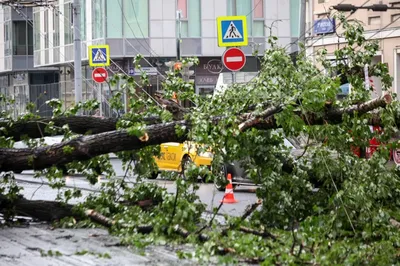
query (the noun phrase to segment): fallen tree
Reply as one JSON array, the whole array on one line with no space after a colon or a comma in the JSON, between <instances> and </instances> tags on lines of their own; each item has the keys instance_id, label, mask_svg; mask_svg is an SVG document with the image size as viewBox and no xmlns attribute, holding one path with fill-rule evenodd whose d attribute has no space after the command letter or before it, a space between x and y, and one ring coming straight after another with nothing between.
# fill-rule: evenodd
<instances>
[{"instance_id":1,"label":"fallen tree","mask_svg":"<svg viewBox=\"0 0 400 266\"><path fill-rule=\"evenodd\" d=\"M339 71L339 68L361 70L368 64L379 47L374 43L367 43L360 30L345 23L351 34L346 35L352 44L361 43L366 53L356 51L352 45L335 52L339 63L332 67L320 58L328 73L341 73L344 77L324 75L300 52L294 64L283 48L278 48L270 37L271 49L265 51L260 74L248 84L236 84L219 95L204 98L193 95L193 85L170 72L164 85L166 93L155 95L157 104L152 103L150 97L142 101L128 94L137 88L131 77L125 77L128 83L110 101L119 107L122 90L130 96L128 112L119 119L71 116L50 119L6 121L2 124L1 147L10 147L12 143L6 136L18 141L24 135L39 137L49 134L44 128L47 123L60 127L68 125L69 130L81 136L55 145L23 149L0 148L0 169L3 173L0 189L0 211L5 214L14 213L48 221L71 217L78 218L86 225L92 221L101 224L120 237L129 245L148 243L159 240L170 239L197 244L199 240L207 242L197 245L196 257L202 260L218 254L231 254L220 262L229 264L232 258L242 261L264 262L273 265L300 264L338 265L345 264L398 264L397 247L392 240L400 238L397 221L400 213L399 199L400 174L398 170L387 165L390 149L395 147L390 138L398 129L400 105L389 91L374 100L364 87L362 75L353 71ZM258 182L256 194L260 201L250 207L242 217L228 217L223 228L215 218L222 205L212 209L212 219L205 219L203 215L206 208L197 195L198 184L194 182L202 170L189 166L185 171L185 180L176 172L166 174L175 180L176 191L174 195L153 182L141 182L147 171L154 171L153 157L159 144L166 142L179 142L190 140L210 146L214 155L211 169L204 170L213 182L226 174L218 168L222 163L245 159L246 177ZM66 202L29 201L19 196L18 184L11 173L30 169L39 170L49 180L48 184L59 190L59 197ZM82 172L91 183L96 183L101 169L107 178L98 193L89 195L80 205L72 206L66 201L81 194L65 190L65 179L60 169L63 165ZM314 141L288 169L286 163L285 136L291 137L303 134ZM373 137L387 145L380 145L369 160L360 158L351 153L354 147L366 148ZM99 156L113 152L118 154L127 172L123 178L115 178L107 156ZM378 64L370 68L369 75L381 78L384 92L390 88L391 82L386 65ZM338 80L344 78L352 82L353 90L344 100L337 98L340 84ZM191 100L197 105L186 109L167 96L177 94L180 101ZM381 125L384 130L379 133L370 132L369 125ZM127 182L128 172L136 178L135 182ZM342 60L345 56L349 66L343 67ZM320 184L316 192L314 184L315 180ZM140 159L133 163L133 155ZM146 116L154 119L146 122ZM72 132L64 131L67 136ZM203 234L207 237L196 237Z\"/></svg>"},{"instance_id":2,"label":"fallen tree","mask_svg":"<svg viewBox=\"0 0 400 266\"><path fill-rule=\"evenodd\" d=\"M90 130L101 131L93 125L103 125L101 121L105 122L107 132L86 136L81 136L59 144L55 144L51 146L28 149L0 149L0 170L5 171L40 170L57 165L62 165L77 160L87 160L96 156L116 152L131 150L137 150L147 146L155 145L167 142L181 142L189 139L187 134L191 128L191 123L185 120L181 121L151 125L143 129L143 136L136 136L131 134L126 130L108 130L113 128L113 119L109 119L86 117L76 117L69 120L56 120L59 121L69 121L72 125L71 129L83 132L82 122L87 121L93 121L89 124ZM308 114L297 114L311 125L320 125L324 123L340 123L344 114L351 115L355 113L360 114L364 114L377 108L384 107L392 101L391 95L386 95L361 104L351 106L347 108L333 108L327 111L325 115L318 117ZM257 116L247 115L243 117L251 117L239 125L239 129L242 131L251 127L255 127L261 129L273 129L279 127L274 116L282 108L271 108ZM225 118L219 117L210 119L213 123L217 123ZM176 129L177 127L184 128L185 131L178 136ZM377 122L379 119L371 119L371 121ZM79 124L74 124L77 120ZM66 149L69 150L67 154Z\"/></svg>"}]
</instances>

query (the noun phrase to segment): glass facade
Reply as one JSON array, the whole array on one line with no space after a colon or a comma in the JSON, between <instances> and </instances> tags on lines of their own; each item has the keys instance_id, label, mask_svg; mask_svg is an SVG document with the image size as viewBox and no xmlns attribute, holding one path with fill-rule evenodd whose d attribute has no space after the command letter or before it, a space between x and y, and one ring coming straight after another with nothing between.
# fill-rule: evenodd
<instances>
[{"instance_id":1,"label":"glass facade","mask_svg":"<svg viewBox=\"0 0 400 266\"><path fill-rule=\"evenodd\" d=\"M239 15L243 15L247 17L247 28L249 36L258 37L264 37L264 9L263 0L227 0L227 14L231 16Z\"/></svg>"},{"instance_id":2,"label":"glass facade","mask_svg":"<svg viewBox=\"0 0 400 266\"><path fill-rule=\"evenodd\" d=\"M253 0L253 17L252 36L255 37L263 37L264 35L264 6L263 4L264 0Z\"/></svg>"},{"instance_id":3,"label":"glass facade","mask_svg":"<svg viewBox=\"0 0 400 266\"><path fill-rule=\"evenodd\" d=\"M148 16L149 12L149 7L148 0L123 0L123 9L125 17L121 16L123 20L123 24L124 36L126 38L147 38L149 35L149 20Z\"/></svg>"},{"instance_id":4,"label":"glass facade","mask_svg":"<svg viewBox=\"0 0 400 266\"><path fill-rule=\"evenodd\" d=\"M181 36L184 38L192 38L201 37L201 2L198 0L178 0L178 4L177 8L182 11L181 16ZM177 31L178 33L179 27Z\"/></svg>"},{"instance_id":5,"label":"glass facade","mask_svg":"<svg viewBox=\"0 0 400 266\"><path fill-rule=\"evenodd\" d=\"M107 38L122 38L123 36L123 21L124 19L121 11L122 1L120 0L106 0L106 13L107 21L106 30Z\"/></svg>"},{"instance_id":6,"label":"glass facade","mask_svg":"<svg viewBox=\"0 0 400 266\"><path fill-rule=\"evenodd\" d=\"M73 14L73 10L71 1L66 3L64 3L64 44L72 44L73 40L73 29L72 24L73 18L72 20Z\"/></svg>"},{"instance_id":7,"label":"glass facade","mask_svg":"<svg viewBox=\"0 0 400 266\"><path fill-rule=\"evenodd\" d=\"M5 52L5 56L9 56L12 55L12 25L11 20L4 22L4 36L5 44L4 42Z\"/></svg>"},{"instance_id":8,"label":"glass facade","mask_svg":"<svg viewBox=\"0 0 400 266\"><path fill-rule=\"evenodd\" d=\"M34 31L34 50L40 50L41 35L39 34L41 33L40 26L40 12L37 12L33 13Z\"/></svg>"},{"instance_id":9,"label":"glass facade","mask_svg":"<svg viewBox=\"0 0 400 266\"><path fill-rule=\"evenodd\" d=\"M91 5L92 3L92 39L98 39L103 38L105 37L104 32L104 18L105 14L104 9L104 0L92 0Z\"/></svg>"},{"instance_id":10,"label":"glass facade","mask_svg":"<svg viewBox=\"0 0 400 266\"><path fill-rule=\"evenodd\" d=\"M290 3L290 24L291 36L294 37L299 37L300 35L300 13L301 1L295 0L291 0Z\"/></svg>"},{"instance_id":11,"label":"glass facade","mask_svg":"<svg viewBox=\"0 0 400 266\"><path fill-rule=\"evenodd\" d=\"M57 5L53 11L53 47L57 47L60 46L60 17L58 13L58 7ZM35 32L36 34L36 30L35 28Z\"/></svg>"},{"instance_id":12,"label":"glass facade","mask_svg":"<svg viewBox=\"0 0 400 266\"><path fill-rule=\"evenodd\" d=\"M44 27L44 39L45 49L49 48L49 22L48 24L49 18L49 10L47 9L45 10L44 11L44 22L45 20Z\"/></svg>"},{"instance_id":13,"label":"glass facade","mask_svg":"<svg viewBox=\"0 0 400 266\"><path fill-rule=\"evenodd\" d=\"M16 21L14 22L13 23L13 55L33 55L33 30L32 26L25 21Z\"/></svg>"}]
</instances>

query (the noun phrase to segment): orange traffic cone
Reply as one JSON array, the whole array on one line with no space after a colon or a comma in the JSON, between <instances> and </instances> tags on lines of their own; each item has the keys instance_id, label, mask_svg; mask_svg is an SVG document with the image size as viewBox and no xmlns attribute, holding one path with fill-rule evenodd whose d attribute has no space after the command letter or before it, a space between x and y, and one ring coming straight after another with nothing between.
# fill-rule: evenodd
<instances>
[{"instance_id":1,"label":"orange traffic cone","mask_svg":"<svg viewBox=\"0 0 400 266\"><path fill-rule=\"evenodd\" d=\"M227 185L225 190L225 194L222 200L221 199L221 203L225 203L232 204L230 203L235 203L239 202L235 199L233 191L232 181L232 177L230 173L227 174L227 179L229 180L229 184Z\"/></svg>"}]
</instances>

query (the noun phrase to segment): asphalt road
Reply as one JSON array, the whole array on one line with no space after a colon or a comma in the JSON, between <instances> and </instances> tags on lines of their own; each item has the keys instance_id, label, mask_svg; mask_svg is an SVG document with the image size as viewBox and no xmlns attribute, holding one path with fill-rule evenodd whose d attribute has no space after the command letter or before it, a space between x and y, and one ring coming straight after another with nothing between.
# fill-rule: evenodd
<instances>
[{"instance_id":1,"label":"asphalt road","mask_svg":"<svg viewBox=\"0 0 400 266\"><path fill-rule=\"evenodd\" d=\"M57 190L51 189L46 183L48 182L43 178L33 178L33 171L25 171L21 174L17 174L16 178L18 182L24 189L22 193L27 199L38 200L54 200L57 195ZM237 216L241 215L249 204L256 202L257 198L254 192L256 187L252 186L239 186L234 190L234 195L238 203L230 204L223 204L220 210L219 214L227 214ZM197 193L202 203L207 204L207 209L210 213L214 207L218 207L225 193L216 190L213 184L207 183L208 184L201 183L200 188ZM100 187L100 182L107 182L106 178L99 178L99 183L94 186L90 185L83 176L75 175L77 176L66 177L66 185L70 188L80 188L84 198L90 193L98 191ZM148 180L148 182L155 182L159 185L166 188L169 193L176 193L176 187L173 181L160 179L160 177L155 180ZM111 162L116 173L117 178L122 178L126 172L122 168L122 163L117 159L112 159ZM128 180L135 183L135 177L130 176ZM81 199L76 199L70 203L75 203Z\"/></svg>"},{"instance_id":2,"label":"asphalt road","mask_svg":"<svg viewBox=\"0 0 400 266\"><path fill-rule=\"evenodd\" d=\"M118 246L119 240L108 234L107 230L101 229L54 229L45 224L31 224L20 227L0 227L0 265L30 265L34 266L53 265L173 265L197 265L195 261L179 260L176 254L177 247L169 245L150 246L141 252L135 249ZM49 187L45 178L33 178L33 171L25 171L21 174L15 175L17 181L23 188L22 194L28 199L37 200L55 200L58 191ZM241 215L249 204L254 203L257 199L254 192L255 187L240 187L235 190L235 198L240 202L233 204L224 204L218 214ZM204 214L204 218L210 218L212 209L219 206L224 193L216 190L213 184L206 184L202 183L197 193L203 203L207 204L208 212ZM105 178L99 178L99 183L93 186L88 183L83 176L66 177L66 185L70 188L81 188L83 197L70 202L75 203L92 193L98 192L102 182L108 182ZM175 193L176 187L173 181L157 179L147 181L154 182L165 188L171 193ZM116 178L122 178L124 174L120 160L113 159L112 164L116 174ZM60 252L58 256L45 256L49 251ZM101 258L97 255L108 253L112 259ZM215 220L224 223L223 215L217 215ZM135 177L129 177L129 181L135 182ZM76 252L89 252L83 256ZM216 261L208 265L218 265ZM182 246L178 249L188 249Z\"/></svg>"}]
</instances>

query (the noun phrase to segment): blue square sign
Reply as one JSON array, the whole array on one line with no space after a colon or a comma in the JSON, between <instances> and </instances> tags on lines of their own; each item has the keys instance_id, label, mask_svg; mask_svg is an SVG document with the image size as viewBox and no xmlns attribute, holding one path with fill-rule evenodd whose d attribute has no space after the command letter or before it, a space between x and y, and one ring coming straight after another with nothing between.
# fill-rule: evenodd
<instances>
[{"instance_id":1,"label":"blue square sign","mask_svg":"<svg viewBox=\"0 0 400 266\"><path fill-rule=\"evenodd\" d=\"M109 66L110 64L110 59L109 46L107 45L99 45L95 46L89 46L89 65L93 67L102 66Z\"/></svg>"},{"instance_id":2,"label":"blue square sign","mask_svg":"<svg viewBox=\"0 0 400 266\"><path fill-rule=\"evenodd\" d=\"M222 46L226 47L231 46L244 46L248 45L247 29L246 20L246 16L229 16L225 17L217 17L218 41L218 46Z\"/></svg>"}]
</instances>

